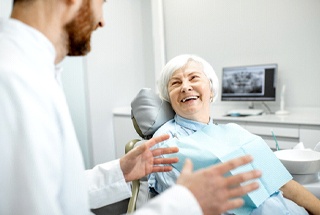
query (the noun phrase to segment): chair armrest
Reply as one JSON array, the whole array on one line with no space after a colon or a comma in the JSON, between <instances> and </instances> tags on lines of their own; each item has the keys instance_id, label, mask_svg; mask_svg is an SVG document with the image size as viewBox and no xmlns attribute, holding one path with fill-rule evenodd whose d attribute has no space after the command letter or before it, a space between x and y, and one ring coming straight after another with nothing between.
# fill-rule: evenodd
<instances>
[{"instance_id":1,"label":"chair armrest","mask_svg":"<svg viewBox=\"0 0 320 215\"><path fill-rule=\"evenodd\" d=\"M140 185L140 180L134 180L132 183L132 196L129 201L127 212L128 214L134 212L136 208L136 204L138 196ZM142 140L136 139L134 139L132 140L126 144L125 149L125 153L127 153L134 148L137 143Z\"/></svg>"},{"instance_id":2,"label":"chair armrest","mask_svg":"<svg viewBox=\"0 0 320 215\"><path fill-rule=\"evenodd\" d=\"M132 140L126 144L125 149L125 155L127 153L134 148L135 144L140 141L142 141L138 139L134 139Z\"/></svg>"}]
</instances>

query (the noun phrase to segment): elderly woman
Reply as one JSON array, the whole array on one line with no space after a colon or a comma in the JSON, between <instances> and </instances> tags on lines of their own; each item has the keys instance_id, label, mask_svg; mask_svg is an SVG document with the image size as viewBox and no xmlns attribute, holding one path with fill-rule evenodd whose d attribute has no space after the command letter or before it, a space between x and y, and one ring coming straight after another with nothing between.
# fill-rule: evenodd
<instances>
[{"instance_id":1,"label":"elderly woman","mask_svg":"<svg viewBox=\"0 0 320 215\"><path fill-rule=\"evenodd\" d=\"M192 55L180 55L169 61L163 69L158 82L158 88L161 99L168 101L171 105L176 114L174 118L163 125L159 129L153 136L157 136L166 133L170 135L170 139L161 143L156 147L178 146L179 150L178 156L180 160L177 164L173 165L173 171L164 173L152 173L149 177L149 185L151 192L160 193L174 184L182 168L182 164L187 157L194 162L194 168L198 169L221 162L223 162L233 157L239 156L243 153L252 153L256 162L252 168L259 168L262 172L262 177L259 183L261 187L258 191L244 197L245 205L241 208L231 211L230 214L278 214L316 214L320 214L320 204L319 200L302 186L296 182L292 180L292 177L276 157L264 141L259 137L250 133L241 127L233 123L225 125L218 125L214 123L210 117L210 109L211 103L215 101L218 95L218 90L219 84L218 79L211 65L200 57Z\"/></svg>"}]
</instances>

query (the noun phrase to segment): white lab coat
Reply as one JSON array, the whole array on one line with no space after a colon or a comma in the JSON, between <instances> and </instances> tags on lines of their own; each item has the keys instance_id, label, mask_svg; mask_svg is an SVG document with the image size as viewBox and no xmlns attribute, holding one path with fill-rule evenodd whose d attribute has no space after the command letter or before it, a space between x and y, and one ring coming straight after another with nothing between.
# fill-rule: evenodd
<instances>
[{"instance_id":1,"label":"white lab coat","mask_svg":"<svg viewBox=\"0 0 320 215\"><path fill-rule=\"evenodd\" d=\"M71 214L90 214L89 208L97 208L129 197L131 193L120 169L119 160L100 165L91 170L85 171L81 153L62 88L57 81L56 69L54 64L55 56L55 49L48 39L38 31L16 20L0 20L0 163L0 214ZM159 198L154 199L143 209L136 214L201 214L201 209L193 196L185 187L176 186Z\"/></svg>"}]
</instances>

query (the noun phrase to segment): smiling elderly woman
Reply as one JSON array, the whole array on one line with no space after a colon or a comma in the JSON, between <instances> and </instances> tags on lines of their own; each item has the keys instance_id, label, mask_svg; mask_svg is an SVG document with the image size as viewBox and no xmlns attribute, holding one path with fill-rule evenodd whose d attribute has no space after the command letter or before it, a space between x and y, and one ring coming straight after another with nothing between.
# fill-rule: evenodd
<instances>
[{"instance_id":1,"label":"smiling elderly woman","mask_svg":"<svg viewBox=\"0 0 320 215\"><path fill-rule=\"evenodd\" d=\"M197 121L204 123L208 123L210 119L210 103L215 101L218 95L219 81L211 65L204 60L196 56L182 55L172 59L166 64L158 81L158 87L161 99L169 101L177 114L185 118Z\"/></svg>"},{"instance_id":2,"label":"smiling elderly woman","mask_svg":"<svg viewBox=\"0 0 320 215\"><path fill-rule=\"evenodd\" d=\"M210 116L211 110L211 103L217 99L219 84L218 79L211 65L206 61L198 56L190 55L181 55L174 58L167 63L163 69L158 82L159 95L161 99L168 101L171 105L176 114L174 118L170 120L160 127L154 135L154 137L167 133L172 137L155 147L160 147L175 146L179 147L179 153L174 155L179 157L179 162L173 165L173 171L164 173L152 173L149 177L149 183L150 191L156 194L162 192L174 184L182 169L182 165L187 158L192 160L195 170L219 163L244 154L250 154L254 157L254 161L253 165L246 168L259 168L262 172L262 176L259 181L260 187L258 190L244 196L245 203L243 207L228 212L228 214L253 214L251 215L270 214L295 214L299 215L308 214L307 210L313 214L319 214L320 208L320 201L302 186L296 182L292 180L292 177L263 140L259 137L250 133L238 125L231 123L224 125L220 125L213 123Z\"/></svg>"}]
</instances>

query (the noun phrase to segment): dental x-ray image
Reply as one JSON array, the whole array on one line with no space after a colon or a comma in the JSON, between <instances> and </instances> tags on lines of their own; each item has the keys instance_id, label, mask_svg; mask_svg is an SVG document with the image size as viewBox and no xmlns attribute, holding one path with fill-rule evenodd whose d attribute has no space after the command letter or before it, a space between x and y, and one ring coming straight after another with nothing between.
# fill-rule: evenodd
<instances>
[{"instance_id":1,"label":"dental x-ray image","mask_svg":"<svg viewBox=\"0 0 320 215\"><path fill-rule=\"evenodd\" d=\"M222 94L243 95L263 95L265 87L264 86L265 80L264 82L265 72L266 71L258 69L254 70L250 70L242 69L244 70L229 71L224 73L222 78L223 84Z\"/></svg>"}]
</instances>

